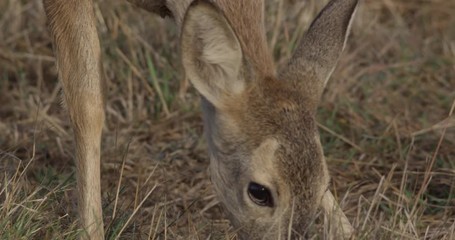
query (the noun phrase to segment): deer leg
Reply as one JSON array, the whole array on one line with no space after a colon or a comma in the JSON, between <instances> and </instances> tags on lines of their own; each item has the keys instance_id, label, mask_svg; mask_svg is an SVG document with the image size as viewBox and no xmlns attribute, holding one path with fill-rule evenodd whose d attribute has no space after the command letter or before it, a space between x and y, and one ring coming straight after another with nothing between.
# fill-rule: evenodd
<instances>
[{"instance_id":1,"label":"deer leg","mask_svg":"<svg viewBox=\"0 0 455 240\"><path fill-rule=\"evenodd\" d=\"M62 83L65 101L67 106L72 127L74 132L76 152L75 153L77 172L78 206L80 220L85 233L81 238L99 240L104 239L104 235L101 202L100 179L100 146L102 130L104 122L104 84L99 41L96 29L96 24L92 0L43 0L48 22L50 33L53 39L54 49L56 55L59 79Z\"/></svg>"}]
</instances>

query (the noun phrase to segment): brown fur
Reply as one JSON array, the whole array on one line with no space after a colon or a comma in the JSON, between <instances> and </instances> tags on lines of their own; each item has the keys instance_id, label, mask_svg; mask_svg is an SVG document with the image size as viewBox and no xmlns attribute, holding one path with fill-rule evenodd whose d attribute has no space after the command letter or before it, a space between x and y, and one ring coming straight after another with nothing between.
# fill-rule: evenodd
<instances>
[{"instance_id":1,"label":"brown fur","mask_svg":"<svg viewBox=\"0 0 455 240\"><path fill-rule=\"evenodd\" d=\"M265 32L264 17L264 0L213 0L214 4L219 7L224 14L226 18L230 23L240 42L246 59L250 62L259 73L264 76L275 76L275 71L274 64L267 44Z\"/></svg>"},{"instance_id":2,"label":"brown fur","mask_svg":"<svg viewBox=\"0 0 455 240\"><path fill-rule=\"evenodd\" d=\"M101 60L100 47L95 25L95 19L91 0L43 0L45 11L47 16L49 29L54 41L55 54L57 58L58 74L62 84L66 102L75 137L78 198L79 215L85 229L91 239L103 239L104 232L102 217L100 179L100 145L102 128L104 123L104 81Z\"/></svg>"},{"instance_id":3,"label":"brown fur","mask_svg":"<svg viewBox=\"0 0 455 240\"><path fill-rule=\"evenodd\" d=\"M235 32L242 46L245 56L251 63L259 73L265 76L275 76L275 71L274 64L267 44L264 25L264 0L209 0L221 10ZM128 0L137 6L161 15L174 16L176 21L180 25L189 5L196 0Z\"/></svg>"},{"instance_id":4,"label":"brown fur","mask_svg":"<svg viewBox=\"0 0 455 240\"><path fill-rule=\"evenodd\" d=\"M322 199L330 199L331 193L326 191L329 179L328 173L314 117L325 82L330 75L343 49L353 11L358 1L334 1L328 5L311 26L287 68L278 76L274 76L274 69L258 70L258 66L263 67L271 66L249 58L268 55L269 51L262 49L261 53L253 53L242 43L242 52L237 52L236 42L251 40L248 44L261 46L260 36L265 36L264 30L242 21L242 15L229 18L228 9L243 6L234 1L213 7L201 3L189 9L182 27L182 57L184 67L191 81L203 96L204 114L210 153L212 179L221 201L226 207L234 226L240 227L239 232L243 239L275 239L287 236L288 225L292 225L294 237L304 235ZM258 179L275 192L281 192L277 205L272 212L267 209L251 206L245 195L245 188L249 183ZM254 154L265 142L277 140L278 146L272 157L256 162ZM344 218L337 219L341 229L333 234L339 238L349 236L353 230ZM234 53L242 55L243 67L239 69L230 67L234 63L223 57ZM222 12L230 26L225 26L225 22L216 14L217 10ZM226 46L226 49L214 49L214 43ZM252 13L253 18L248 20L254 23L260 14ZM262 166L274 166L266 168L275 170L264 172ZM235 92L230 90L239 85L243 86ZM216 60L211 53L221 56ZM335 215L345 216L338 211ZM256 38L247 34L257 34ZM326 24L330 32L325 31ZM234 62L238 58L229 58ZM331 207L336 205L333 201Z\"/></svg>"},{"instance_id":5,"label":"brown fur","mask_svg":"<svg viewBox=\"0 0 455 240\"><path fill-rule=\"evenodd\" d=\"M330 1L327 5L315 19L307 32L303 37L299 46L295 52L287 68L283 71L284 77L293 81L301 82L305 85L304 94L313 96L314 99L318 101L327 82L329 77L334 69L346 41L339 41L339 39L346 39L349 32L349 27L353 14L349 15L345 12L354 13L358 1L347 1ZM317 76L302 82L302 78L304 74L308 74L308 71ZM329 21L333 18L339 19L339 21ZM348 29L345 31L340 31L340 29Z\"/></svg>"},{"instance_id":6,"label":"brown fur","mask_svg":"<svg viewBox=\"0 0 455 240\"><path fill-rule=\"evenodd\" d=\"M179 0L129 0L136 5L164 16L172 16L181 29L182 64L189 78L202 97L204 120L211 164L211 178L220 200L226 208L233 225L237 228L242 239L275 239L303 237L317 210L321 205L339 228L332 235L337 239L351 236L353 230L344 214L339 210L331 193L327 189L329 178L315 119L316 109L326 82L334 68L343 49L357 0L332 0L311 25L286 69L277 75L267 46L264 28L264 2L260 0L215 0L207 1ZM91 0L43 0L56 53L59 72L75 135L79 210L82 224L87 233L84 237L95 239L103 239L100 188L100 140L104 117L103 84L100 50ZM275 203L271 206L260 206L251 201L246 188L251 181L268 187Z\"/></svg>"},{"instance_id":7,"label":"brown fur","mask_svg":"<svg viewBox=\"0 0 455 240\"><path fill-rule=\"evenodd\" d=\"M301 95L302 89L298 86L294 86L284 79L265 78L247 92L225 111L220 111L208 117L207 122L217 122L217 126L211 125L207 137L213 145L211 151L215 156L218 168L212 168L212 174L219 171L215 176L223 180L217 179L213 181L224 203L232 214L231 218L235 226L242 226L240 233L243 239L250 239L263 238L263 233L267 232L267 239L277 239L278 234L286 237L287 226L290 223L285 220L281 223L281 231L278 227L274 228L270 225L278 219L277 215L285 215L284 219L290 219L292 202L297 202L294 207L295 214L293 224L296 232L303 235L311 220L314 215L327 188L329 177L318 135L315 119L315 109L312 103L312 99ZM248 163L239 164L237 158L247 161L251 153L255 151L265 140L270 138L277 139L279 146L274 154L273 169L277 172L273 180L276 188L280 189L283 203L280 211L267 217L262 216L261 219L268 219L272 223L262 224L251 222L258 215L245 209L239 210L234 199L225 196L234 196L238 199L242 192L227 192L226 189L236 189L239 185L247 185L256 169L249 169ZM229 119L238 130L234 130L231 126L223 124L223 119ZM245 176L241 176L238 172L246 172ZM257 164L267 165L266 161ZM270 176L275 172L268 172Z\"/></svg>"}]
</instances>

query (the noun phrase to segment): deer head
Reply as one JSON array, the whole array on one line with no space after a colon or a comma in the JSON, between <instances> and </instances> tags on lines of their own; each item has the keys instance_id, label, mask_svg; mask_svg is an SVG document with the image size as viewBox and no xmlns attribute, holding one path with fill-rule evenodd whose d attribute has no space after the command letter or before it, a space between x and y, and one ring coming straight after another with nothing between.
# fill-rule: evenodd
<instances>
[{"instance_id":1,"label":"deer head","mask_svg":"<svg viewBox=\"0 0 455 240\"><path fill-rule=\"evenodd\" d=\"M285 68L280 71L271 71L267 69L259 69L253 62L252 56L245 55L245 50L241 42L249 39L239 39L235 30L238 26L232 25L215 5L205 1L197 1L189 7L183 22L181 40L183 66L188 77L202 97L204 120L211 162L211 178L220 200L224 205L233 224L243 239L278 239L293 236L303 236L321 204L326 208L335 201L327 192L329 176L315 119L317 107L327 81L333 71L346 42L352 17L357 5L358 0L332 0L315 19L303 37L299 46Z\"/></svg>"}]
</instances>

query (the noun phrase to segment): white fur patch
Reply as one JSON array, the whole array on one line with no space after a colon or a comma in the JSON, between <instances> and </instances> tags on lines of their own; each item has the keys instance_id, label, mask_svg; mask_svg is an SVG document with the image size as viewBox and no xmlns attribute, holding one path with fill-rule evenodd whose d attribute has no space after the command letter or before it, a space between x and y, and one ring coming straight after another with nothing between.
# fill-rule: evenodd
<instances>
[{"instance_id":1,"label":"white fur patch","mask_svg":"<svg viewBox=\"0 0 455 240\"><path fill-rule=\"evenodd\" d=\"M252 180L264 185L269 186L273 180L279 178L278 173L274 163L275 158L275 153L279 146L279 144L277 140L273 138L268 138L261 143L260 146L253 151L251 162L251 167L252 167L251 171L253 179Z\"/></svg>"}]
</instances>

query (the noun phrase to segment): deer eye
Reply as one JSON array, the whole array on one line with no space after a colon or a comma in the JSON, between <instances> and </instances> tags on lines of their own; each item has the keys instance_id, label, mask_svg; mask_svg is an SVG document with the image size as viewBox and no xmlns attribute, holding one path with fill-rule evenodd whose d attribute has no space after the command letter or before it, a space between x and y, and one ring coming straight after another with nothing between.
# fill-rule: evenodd
<instances>
[{"instance_id":1,"label":"deer eye","mask_svg":"<svg viewBox=\"0 0 455 240\"><path fill-rule=\"evenodd\" d=\"M248 186L248 194L251 200L256 204L260 206L273 207L273 199L271 193L268 188L254 182L250 182Z\"/></svg>"}]
</instances>

